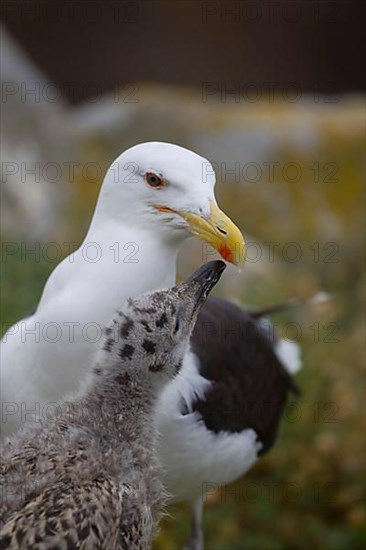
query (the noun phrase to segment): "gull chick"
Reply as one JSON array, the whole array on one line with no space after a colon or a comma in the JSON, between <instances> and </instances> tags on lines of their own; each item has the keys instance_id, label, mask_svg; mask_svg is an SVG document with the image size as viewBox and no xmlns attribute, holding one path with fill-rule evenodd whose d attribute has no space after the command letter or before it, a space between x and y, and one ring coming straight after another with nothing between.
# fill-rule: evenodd
<instances>
[{"instance_id":1,"label":"gull chick","mask_svg":"<svg viewBox=\"0 0 366 550\"><path fill-rule=\"evenodd\" d=\"M129 299L107 327L102 347L96 356L93 368L81 395L59 405L51 417L34 426L27 427L7 443L2 454L0 466L0 477L2 485L2 500L0 514L0 547L6 549L118 549L139 550L150 548L153 534L158 521L163 492L159 479L160 475L155 449L156 435L153 420L156 402L163 387L179 373L196 317L209 292L219 279L226 266L222 261L214 261L203 266L188 279L169 290L146 294L136 299Z\"/></svg>"}]
</instances>

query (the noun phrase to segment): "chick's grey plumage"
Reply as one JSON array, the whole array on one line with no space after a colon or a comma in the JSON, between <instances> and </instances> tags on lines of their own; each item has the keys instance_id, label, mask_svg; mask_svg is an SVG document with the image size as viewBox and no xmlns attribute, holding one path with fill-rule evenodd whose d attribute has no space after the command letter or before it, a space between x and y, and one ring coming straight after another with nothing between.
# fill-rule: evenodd
<instances>
[{"instance_id":1,"label":"chick's grey plumage","mask_svg":"<svg viewBox=\"0 0 366 550\"><path fill-rule=\"evenodd\" d=\"M195 280L178 285L169 291L159 291L128 302L105 330L105 338L86 388L81 396L60 405L52 417L14 437L5 447L0 464L2 496L0 519L0 548L65 549L150 549L153 532L158 520L163 496L155 450L155 432L152 419L155 402L162 387L178 373L199 307L204 300L206 294L196 294L203 289ZM220 272L210 284L209 291L218 279L223 269L220 265Z\"/></svg>"}]
</instances>

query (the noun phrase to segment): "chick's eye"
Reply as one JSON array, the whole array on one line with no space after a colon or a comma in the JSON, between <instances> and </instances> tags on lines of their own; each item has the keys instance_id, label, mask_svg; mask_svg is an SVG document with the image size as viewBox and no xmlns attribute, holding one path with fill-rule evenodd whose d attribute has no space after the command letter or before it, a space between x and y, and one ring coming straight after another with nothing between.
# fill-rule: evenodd
<instances>
[{"instance_id":1,"label":"chick's eye","mask_svg":"<svg viewBox=\"0 0 366 550\"><path fill-rule=\"evenodd\" d=\"M145 176L147 182L151 187L156 188L160 188L164 187L165 183L163 179L159 176L156 174L151 172L147 172Z\"/></svg>"},{"instance_id":2,"label":"chick's eye","mask_svg":"<svg viewBox=\"0 0 366 550\"><path fill-rule=\"evenodd\" d=\"M175 334L180 330L181 326L181 322L184 318L184 307L179 307L176 313L176 316L174 330L174 334Z\"/></svg>"}]
</instances>

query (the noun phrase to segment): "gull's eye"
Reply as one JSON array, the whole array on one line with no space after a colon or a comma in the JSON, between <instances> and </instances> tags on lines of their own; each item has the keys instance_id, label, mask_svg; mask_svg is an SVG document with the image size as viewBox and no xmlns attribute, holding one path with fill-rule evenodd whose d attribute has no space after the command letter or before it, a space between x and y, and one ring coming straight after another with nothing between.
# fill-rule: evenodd
<instances>
[{"instance_id":1,"label":"gull's eye","mask_svg":"<svg viewBox=\"0 0 366 550\"><path fill-rule=\"evenodd\" d=\"M149 185L154 188L161 188L165 186L165 181L158 175L152 172L147 172L145 175L146 180Z\"/></svg>"}]
</instances>

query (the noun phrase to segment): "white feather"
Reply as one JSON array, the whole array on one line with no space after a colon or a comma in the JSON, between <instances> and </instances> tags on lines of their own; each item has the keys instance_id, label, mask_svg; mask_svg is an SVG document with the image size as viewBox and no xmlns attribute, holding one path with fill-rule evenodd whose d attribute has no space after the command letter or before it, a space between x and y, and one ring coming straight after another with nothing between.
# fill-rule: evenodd
<instances>
[{"instance_id":1,"label":"white feather","mask_svg":"<svg viewBox=\"0 0 366 550\"><path fill-rule=\"evenodd\" d=\"M275 352L278 358L286 369L289 374L294 374L298 372L302 367L301 354L301 350L299 345L295 342L291 342L287 340L281 339L275 346Z\"/></svg>"},{"instance_id":2,"label":"white feather","mask_svg":"<svg viewBox=\"0 0 366 550\"><path fill-rule=\"evenodd\" d=\"M204 392L209 388L210 382L204 378L198 373L196 356L190 351L185 358L182 370L179 376L163 390L156 413L157 424L160 435L158 446L159 457L164 470L164 483L167 490L174 500L194 500L214 486L224 485L238 478L250 469L252 465L256 462L261 445L257 440L256 434L251 428L235 434L226 432L214 433L207 429L199 414L195 412L183 414L185 402L190 412L193 399L197 396L203 397Z\"/></svg>"}]
</instances>

